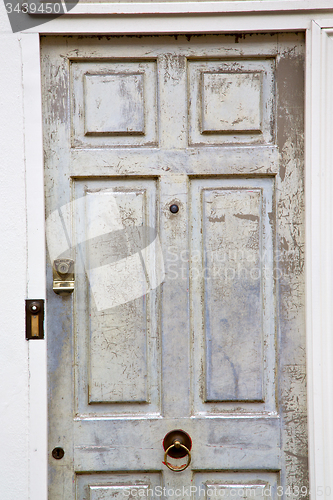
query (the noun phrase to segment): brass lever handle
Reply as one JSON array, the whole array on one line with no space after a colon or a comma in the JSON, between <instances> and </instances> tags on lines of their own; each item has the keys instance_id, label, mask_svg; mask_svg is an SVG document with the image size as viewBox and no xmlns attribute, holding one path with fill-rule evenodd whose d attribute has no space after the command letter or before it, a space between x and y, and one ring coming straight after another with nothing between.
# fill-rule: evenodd
<instances>
[{"instance_id":1,"label":"brass lever handle","mask_svg":"<svg viewBox=\"0 0 333 500\"><path fill-rule=\"evenodd\" d=\"M167 449L165 452L164 457L164 462L167 467L171 470L176 472L180 472L186 469L189 465L191 461L191 454L189 449L184 445L179 442L181 441L175 440ZM180 466L176 466L171 464L167 461L169 451L173 449L173 448L178 449L182 448L186 453L187 455L187 463L184 464Z\"/></svg>"}]
</instances>

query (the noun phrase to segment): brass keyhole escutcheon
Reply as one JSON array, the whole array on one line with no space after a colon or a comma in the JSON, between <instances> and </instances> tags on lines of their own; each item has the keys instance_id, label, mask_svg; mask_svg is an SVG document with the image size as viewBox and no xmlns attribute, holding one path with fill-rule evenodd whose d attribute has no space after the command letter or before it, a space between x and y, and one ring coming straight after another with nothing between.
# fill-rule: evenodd
<instances>
[{"instance_id":1,"label":"brass keyhole escutcheon","mask_svg":"<svg viewBox=\"0 0 333 500\"><path fill-rule=\"evenodd\" d=\"M178 429L170 432L166 435L163 441L163 447L165 451L164 456L164 462L167 467L171 470L175 472L180 472L186 469L189 465L191 461L191 455L190 451L192 446L192 441L189 435L183 430ZM187 456L187 462L179 466L176 466L168 462L168 456L178 459L182 458Z\"/></svg>"},{"instance_id":2,"label":"brass keyhole escutcheon","mask_svg":"<svg viewBox=\"0 0 333 500\"><path fill-rule=\"evenodd\" d=\"M26 299L26 340L39 339L44 339L44 325L43 327L44 319L44 300L42 299L30 300L32 299Z\"/></svg>"}]
</instances>

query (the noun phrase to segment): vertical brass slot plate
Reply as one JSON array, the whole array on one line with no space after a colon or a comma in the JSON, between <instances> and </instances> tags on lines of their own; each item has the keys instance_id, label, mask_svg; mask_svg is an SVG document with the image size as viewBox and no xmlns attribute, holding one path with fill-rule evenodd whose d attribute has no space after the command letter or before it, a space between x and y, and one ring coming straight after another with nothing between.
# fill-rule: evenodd
<instances>
[{"instance_id":1,"label":"vertical brass slot plate","mask_svg":"<svg viewBox=\"0 0 333 500\"><path fill-rule=\"evenodd\" d=\"M26 340L40 339L44 339L44 299L35 299L33 300L26 300Z\"/></svg>"}]
</instances>

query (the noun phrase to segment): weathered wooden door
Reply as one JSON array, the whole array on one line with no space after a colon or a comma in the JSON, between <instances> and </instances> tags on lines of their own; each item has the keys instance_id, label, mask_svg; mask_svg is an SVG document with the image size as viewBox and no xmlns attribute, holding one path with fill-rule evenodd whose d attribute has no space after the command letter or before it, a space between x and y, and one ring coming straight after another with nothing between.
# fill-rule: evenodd
<instances>
[{"instance_id":1,"label":"weathered wooden door","mask_svg":"<svg viewBox=\"0 0 333 500\"><path fill-rule=\"evenodd\" d=\"M307 497L307 460L304 284L303 111L303 35L288 34L232 36L66 37L42 38L47 240L49 260L47 312L49 365L49 500L124 500L130 496L201 499ZM192 438L191 465L180 473L166 468L162 443L165 435L174 429L182 429ZM52 291L52 262L65 258L75 262L75 289L72 295L60 296Z\"/></svg>"}]
</instances>

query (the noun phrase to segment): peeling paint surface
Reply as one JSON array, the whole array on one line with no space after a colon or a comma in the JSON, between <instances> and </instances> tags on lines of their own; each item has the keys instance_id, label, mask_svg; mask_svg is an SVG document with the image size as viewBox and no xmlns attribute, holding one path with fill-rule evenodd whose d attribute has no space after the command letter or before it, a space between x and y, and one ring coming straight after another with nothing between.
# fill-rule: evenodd
<instances>
[{"instance_id":1,"label":"peeling paint surface","mask_svg":"<svg viewBox=\"0 0 333 500\"><path fill-rule=\"evenodd\" d=\"M308 491L304 293L304 37L296 34L238 36L82 37L42 37L46 217L68 204L73 207L64 223L68 229L69 252L76 265L76 290L71 297L58 297L52 291L52 263L48 262L49 446L62 446L66 452L62 460L50 459L49 499L110 500L126 497L129 486L147 491L160 485L175 489L193 484L204 489L219 488L230 499L236 489L254 493L254 498L279 498L282 491ZM191 466L179 475L164 467L163 437L173 429L184 429L193 439ZM131 240L147 226L157 235L164 263L143 250L154 240ZM109 299L136 289L138 295L115 305ZM160 283L152 269L159 269ZM105 306L97 307L97 296ZM114 271L107 275L103 265ZM171 204L179 207L173 214Z\"/></svg>"}]
</instances>

